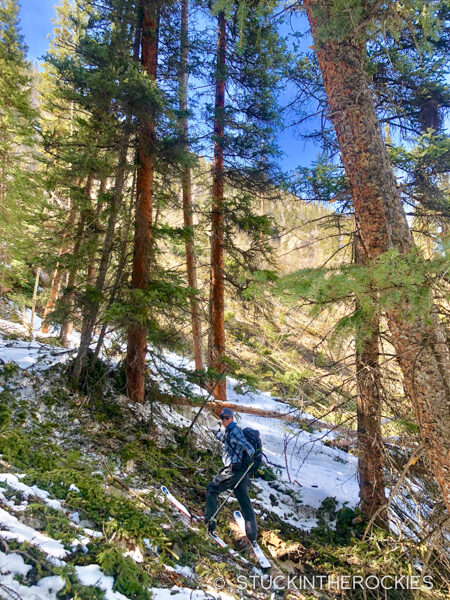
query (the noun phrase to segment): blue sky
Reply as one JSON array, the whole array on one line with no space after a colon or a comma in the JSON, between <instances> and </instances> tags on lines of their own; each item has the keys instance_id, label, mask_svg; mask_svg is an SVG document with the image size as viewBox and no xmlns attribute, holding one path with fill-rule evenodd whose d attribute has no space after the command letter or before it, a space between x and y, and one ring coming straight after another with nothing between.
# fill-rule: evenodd
<instances>
[{"instance_id":1,"label":"blue sky","mask_svg":"<svg viewBox=\"0 0 450 600\"><path fill-rule=\"evenodd\" d=\"M49 36L53 29L52 19L56 17L55 7L59 0L19 0L20 6L21 31L28 49L28 59L35 64L41 62L39 58L46 54L49 44ZM309 166L316 158L317 150L313 142L305 142L299 138L294 130L290 128L281 133L278 139L279 145L284 154L281 160L283 170L292 171L298 166ZM310 44L310 41L305 41L306 46Z\"/></svg>"},{"instance_id":2,"label":"blue sky","mask_svg":"<svg viewBox=\"0 0 450 600\"><path fill-rule=\"evenodd\" d=\"M52 30L53 26L51 21L56 15L54 6L57 4L54 0L20 0L21 9L20 13L21 23L21 28L25 43L28 47L28 58L34 62L47 51L49 41L48 36Z\"/></svg>"}]
</instances>

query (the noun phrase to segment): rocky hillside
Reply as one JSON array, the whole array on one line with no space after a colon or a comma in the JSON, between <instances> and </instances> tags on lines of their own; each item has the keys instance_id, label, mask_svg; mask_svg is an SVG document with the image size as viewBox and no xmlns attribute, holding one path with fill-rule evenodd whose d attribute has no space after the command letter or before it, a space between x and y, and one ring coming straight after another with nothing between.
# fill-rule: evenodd
<instances>
[{"instance_id":1,"label":"rocky hillside","mask_svg":"<svg viewBox=\"0 0 450 600\"><path fill-rule=\"evenodd\" d=\"M220 513L218 529L222 538L240 554L233 557L207 537L203 524L192 525L166 500L160 489L163 484L195 515L202 514L207 481L221 468L220 450L211 432L218 420L205 408L191 432L187 429L199 408L154 400L143 406L132 406L123 394L123 373L114 359L99 363L96 382L86 395L70 390L64 370L73 353L41 342L25 340L22 325L3 319L0 346L0 598L106 600L186 598L272 597L325 598L376 598L379 590L354 589L341 593L328 577L394 574L414 575L398 546L386 557L376 549L383 546L383 538L360 539L365 526L355 508L358 501L357 458L328 444L336 432L298 424L312 418L265 392L247 389L238 380L228 380L228 402L238 406L238 424L260 429L268 464L254 478L251 494L258 518L261 546L273 566L265 573L258 567L231 515L237 504L233 497ZM161 391L167 388L170 378L182 378L188 364L176 355L169 355L158 365ZM203 398L206 392L185 380L193 396ZM408 590L397 598L412 598Z\"/></svg>"}]
</instances>

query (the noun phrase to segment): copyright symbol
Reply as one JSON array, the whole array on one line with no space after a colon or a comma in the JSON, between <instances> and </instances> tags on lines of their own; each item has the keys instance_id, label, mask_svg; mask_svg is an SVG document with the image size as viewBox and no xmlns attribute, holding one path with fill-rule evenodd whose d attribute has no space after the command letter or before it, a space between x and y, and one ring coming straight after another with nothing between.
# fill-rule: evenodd
<instances>
[{"instance_id":1,"label":"copyright symbol","mask_svg":"<svg viewBox=\"0 0 450 600\"><path fill-rule=\"evenodd\" d=\"M226 584L226 583L224 579L225 578L219 577L214 580L214 584L216 588L216 589L220 590L224 588Z\"/></svg>"}]
</instances>

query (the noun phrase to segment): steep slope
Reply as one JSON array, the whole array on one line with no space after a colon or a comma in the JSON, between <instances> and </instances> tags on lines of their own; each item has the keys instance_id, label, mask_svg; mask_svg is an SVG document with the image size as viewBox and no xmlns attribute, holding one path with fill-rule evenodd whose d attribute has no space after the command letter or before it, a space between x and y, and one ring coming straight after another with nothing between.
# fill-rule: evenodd
<instances>
[{"instance_id":1,"label":"steep slope","mask_svg":"<svg viewBox=\"0 0 450 600\"><path fill-rule=\"evenodd\" d=\"M46 344L1 338L0 343L0 454L0 597L49 600L70 599L144 600L152 595L159 600L196 598L269 597L274 593L273 576L283 577L281 590L287 590L287 576L315 578L324 573L332 577L348 572L368 573L363 552L355 563L360 542L350 540L362 528L353 509L358 500L355 457L327 446L325 440L333 436L329 429L305 431L281 418L260 416L244 412L252 408L284 415L293 409L268 394L255 391L243 393L240 381L228 380L229 401L242 408L236 417L241 425L260 429L269 464L254 481L252 494L260 528L260 543L274 566L265 576L255 565L250 571L207 539L203 525L191 528L159 492L162 482L196 514L203 512L205 484L220 467L220 451L210 430L217 427L217 419L204 409L191 435L186 433L198 407L176 406L155 400L141 407L132 406L121 392L120 371L113 363L103 364L103 386L84 395L68 388L62 364L71 354ZM238 504L231 498L219 517L219 531L226 541L240 551L243 547L231 515ZM169 375L181 377L188 362L168 354L158 366L162 391ZM395 568L406 573L409 563L399 564L397 550L379 564L367 545L372 571L378 573ZM303 598L335 598L336 588L319 589L319 582L300 592ZM187 381L183 382L192 391L205 394Z\"/></svg>"}]
</instances>

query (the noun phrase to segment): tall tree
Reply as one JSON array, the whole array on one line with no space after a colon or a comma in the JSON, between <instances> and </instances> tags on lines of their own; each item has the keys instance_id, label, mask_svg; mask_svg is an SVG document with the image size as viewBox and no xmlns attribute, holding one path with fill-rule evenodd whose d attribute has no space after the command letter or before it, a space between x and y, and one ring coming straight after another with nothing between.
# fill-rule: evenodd
<instances>
[{"instance_id":1,"label":"tall tree","mask_svg":"<svg viewBox=\"0 0 450 600\"><path fill-rule=\"evenodd\" d=\"M193 342L193 347L195 366L197 370L202 370L204 366L202 331L199 306L197 298L197 274L194 237L193 220L191 167L189 163L189 132L187 94L188 75L189 27L189 0L181 0L180 60L179 71L179 81L180 139L185 156L185 163L182 167L182 192L184 225L187 230L185 244L188 285L191 289L189 301L190 307Z\"/></svg>"},{"instance_id":2,"label":"tall tree","mask_svg":"<svg viewBox=\"0 0 450 600\"><path fill-rule=\"evenodd\" d=\"M277 153L274 138L279 121L275 105L275 97L285 54L274 24L269 17L270 5L256 1L250 4L233 2L217 2L215 7L217 22L217 48L214 67L215 77L214 131L214 156L212 169L211 246L210 336L208 363L219 374L225 368L225 281L233 292L247 297L255 269L259 269L262 261L270 258L271 221L267 214L260 215L260 200L262 193L272 186L275 173L273 158ZM223 379L215 389L216 398L225 400L226 384Z\"/></svg>"},{"instance_id":3,"label":"tall tree","mask_svg":"<svg viewBox=\"0 0 450 600\"><path fill-rule=\"evenodd\" d=\"M72 196L68 177L60 177L57 185L55 178L50 185L50 196L57 198L57 204L62 204L64 213L68 211L68 216L60 217L65 223L63 231L54 235L52 246L59 246L57 250L58 258L54 266L49 260L48 268L53 267L53 273L49 295L44 310L41 332L47 334L50 329L50 318L55 308L62 284L67 276L64 269L67 254L74 243L71 236L78 214L78 208ZM55 146L55 138L66 140L72 138L74 130L74 119L75 113L73 100L64 101L60 96L56 82L57 78L53 65L48 60L44 65L44 70L39 79L39 89L44 110L41 127L45 139L49 137L53 138L52 146ZM73 8L69 0L63 0L55 7L56 15L55 24L48 54L56 58L66 59L70 54L70 42L78 40L78 33L71 17ZM55 171L55 163L60 162L53 157L49 162ZM83 179L78 177L77 187L81 185ZM64 190L61 184L63 179L66 186Z\"/></svg>"},{"instance_id":4,"label":"tall tree","mask_svg":"<svg viewBox=\"0 0 450 600\"><path fill-rule=\"evenodd\" d=\"M91 172L87 177L84 193L85 198L84 207L80 212L76 229L76 233L72 252L75 259L69 266L68 271L67 283L65 293L65 316L61 326L60 336L64 346L68 346L68 339L73 329L73 314L74 308L75 288L78 272L80 265L80 252L85 236L87 221L91 208L91 197L94 180L94 176Z\"/></svg>"},{"instance_id":5,"label":"tall tree","mask_svg":"<svg viewBox=\"0 0 450 600\"><path fill-rule=\"evenodd\" d=\"M83 62L89 66L85 69L92 73L95 65L95 78L105 81L92 96L91 103L94 108L101 104L108 109L111 117L110 125L114 133L111 139L113 146L113 155L117 156L115 165L112 161L110 166L114 171L114 185L111 192L105 192L105 176L99 191L95 221L99 220L104 202L108 216L104 239L97 272L95 270L95 253L91 252L91 258L87 274L87 286L82 298L81 306L83 315L79 348L72 372L73 384L78 384L82 370L85 364L104 296L108 268L110 264L117 221L128 171L128 156L131 134L133 129L129 106L123 97L127 92L126 76L138 56L133 56L132 48L136 37L141 33L136 21L136 14L131 13L130 7L123 3L113 5L108 1L104 3L103 10L96 13L97 19L91 16L90 25L79 45L79 52L83 52ZM99 24L108 23L107 33L100 38L98 32ZM98 231L94 229L91 233L94 249L99 237Z\"/></svg>"},{"instance_id":6,"label":"tall tree","mask_svg":"<svg viewBox=\"0 0 450 600\"><path fill-rule=\"evenodd\" d=\"M135 222L134 250L131 287L136 293L136 298L140 297L138 292L145 292L148 288L150 281L150 261L152 238L152 223L155 153L155 118L151 107L146 115L141 118L139 132L138 161ZM141 321L137 320L129 325L126 363L127 383L127 391L130 398L135 402L143 403L145 398L145 384L147 336L147 326ZM157 70L158 44L158 7L156 3L148 0L142 1L141 50L141 63L148 77L152 82L156 82Z\"/></svg>"},{"instance_id":7,"label":"tall tree","mask_svg":"<svg viewBox=\"0 0 450 600\"><path fill-rule=\"evenodd\" d=\"M29 63L26 61L25 48L19 31L18 4L16 0L1 0L0 5L0 236L2 240L0 247L0 288L12 277L18 280L27 273L25 257L29 260L32 251L27 233L30 216L35 209L38 213L41 202L39 198L40 188L38 182L36 164L32 149L37 139L35 126L37 114L32 105L32 87L33 79Z\"/></svg>"},{"instance_id":8,"label":"tall tree","mask_svg":"<svg viewBox=\"0 0 450 600\"><path fill-rule=\"evenodd\" d=\"M77 386L86 359L89 347L91 343L103 296L107 272L110 261L114 239L115 228L127 173L127 155L129 147L129 119L124 123L124 129L120 143L118 162L116 171L112 202L109 212L104 241L94 288L90 294L86 294L81 332L80 343L72 374L73 383Z\"/></svg>"},{"instance_id":9,"label":"tall tree","mask_svg":"<svg viewBox=\"0 0 450 600\"><path fill-rule=\"evenodd\" d=\"M41 333L48 334L50 329L50 323L47 319L54 309L60 291L62 274L61 261L57 261L52 278L49 296L46 304L44 310L41 328ZM75 207L72 206L69 213L62 238L63 245L60 249L58 258L61 259L70 248L68 242L69 233L72 229L75 223L76 217L76 212Z\"/></svg>"},{"instance_id":10,"label":"tall tree","mask_svg":"<svg viewBox=\"0 0 450 600\"><path fill-rule=\"evenodd\" d=\"M349 21L344 28L336 28L335 2L325 4L316 0L304 0L314 42L314 47L319 63L343 162L351 191L357 225L360 232L363 251L368 262L374 262L385 252L394 248L402 255L413 250L414 246L379 125L365 67L365 26L352 27ZM406 300L401 305L388 309L387 316L397 359L403 374L405 388L414 408L422 442L426 448L431 467L442 492L444 502L450 511L450 442L448 436L450 421L448 402L450 395L450 359L446 336L432 308L428 319L417 317L412 321L405 316L410 312Z\"/></svg>"},{"instance_id":11,"label":"tall tree","mask_svg":"<svg viewBox=\"0 0 450 600\"><path fill-rule=\"evenodd\" d=\"M219 374L224 368L223 359L225 352L225 324L224 320L225 304L224 271L224 142L225 116L225 90L226 68L226 23L224 10L217 13L217 50L215 84L214 144L214 151L211 220L211 282L210 315L211 339L209 363ZM214 389L214 395L217 400L226 401L226 380L222 377Z\"/></svg>"},{"instance_id":12,"label":"tall tree","mask_svg":"<svg viewBox=\"0 0 450 600\"><path fill-rule=\"evenodd\" d=\"M356 350L357 410L358 475L360 492L361 508L364 515L369 519L377 513L380 525L386 525L386 516L383 512L383 507L386 503L384 470L384 450L381 426L382 394L382 380L379 361L379 314L376 310L370 322L364 321L356 330L355 342ZM365 265L365 255L362 250L361 243L356 232L354 245L355 263Z\"/></svg>"}]
</instances>

